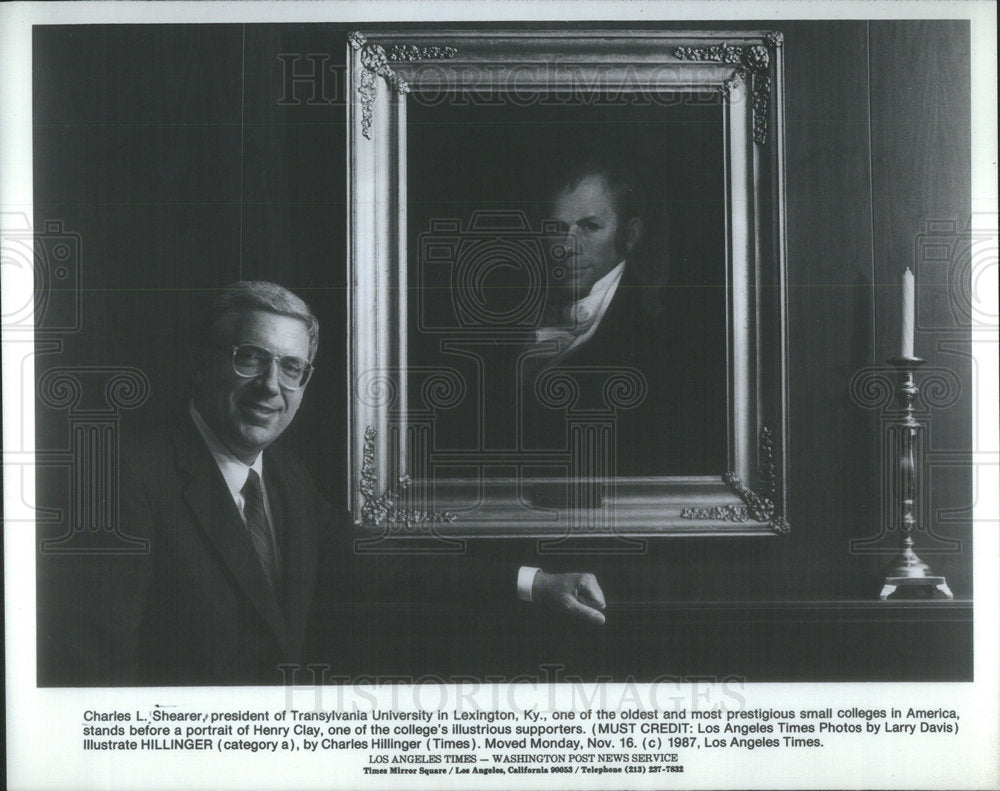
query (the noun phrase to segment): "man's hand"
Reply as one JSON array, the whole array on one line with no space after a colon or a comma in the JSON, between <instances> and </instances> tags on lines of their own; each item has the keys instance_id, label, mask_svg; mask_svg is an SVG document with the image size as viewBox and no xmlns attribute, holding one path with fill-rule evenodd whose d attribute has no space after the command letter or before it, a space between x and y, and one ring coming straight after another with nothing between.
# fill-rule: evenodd
<instances>
[{"instance_id":1,"label":"man's hand","mask_svg":"<svg viewBox=\"0 0 1000 791\"><path fill-rule=\"evenodd\" d=\"M542 571L537 571L531 589L532 601L538 602L558 611L587 621L595 625L603 625L606 619L603 611L606 605L602 591L595 576L590 573L574 573L548 574Z\"/></svg>"}]
</instances>

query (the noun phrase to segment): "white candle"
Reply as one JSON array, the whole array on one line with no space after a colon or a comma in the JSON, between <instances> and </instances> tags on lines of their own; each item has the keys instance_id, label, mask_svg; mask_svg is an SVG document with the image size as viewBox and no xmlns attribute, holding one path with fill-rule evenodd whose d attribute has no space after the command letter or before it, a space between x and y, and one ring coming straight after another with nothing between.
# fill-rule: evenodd
<instances>
[{"instance_id":1,"label":"white candle","mask_svg":"<svg viewBox=\"0 0 1000 791\"><path fill-rule=\"evenodd\" d=\"M914 354L914 298L915 280L913 272L908 268L903 272L902 287L902 329L901 356L905 358L912 358Z\"/></svg>"}]
</instances>

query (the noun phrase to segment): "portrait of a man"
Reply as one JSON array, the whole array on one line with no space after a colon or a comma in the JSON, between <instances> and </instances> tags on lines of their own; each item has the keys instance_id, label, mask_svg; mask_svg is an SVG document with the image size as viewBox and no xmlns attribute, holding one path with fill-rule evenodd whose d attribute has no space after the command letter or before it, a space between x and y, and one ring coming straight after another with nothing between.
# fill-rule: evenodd
<instances>
[{"instance_id":1,"label":"portrait of a man","mask_svg":"<svg viewBox=\"0 0 1000 791\"><path fill-rule=\"evenodd\" d=\"M561 411L546 408L539 396L545 385L538 379L551 371L565 371L579 391L574 408L616 414L610 470L617 474L636 475L690 468L690 453L684 453L675 424L669 421L683 413L677 401L684 388L669 386L682 378L674 353L675 336L671 336L663 312L647 306L632 257L641 242L644 226L637 178L622 165L588 161L575 166L552 192L551 213L557 236L564 235L555 248L555 261L550 261L549 303L532 344L525 350L524 379L528 443L543 447L566 441L552 436L566 423ZM638 396L618 412L606 397L607 376L617 373L629 376Z\"/></svg>"},{"instance_id":2,"label":"portrait of a man","mask_svg":"<svg viewBox=\"0 0 1000 791\"><path fill-rule=\"evenodd\" d=\"M480 416L483 447L552 451L567 448L570 412L595 414L614 423L601 473L623 476L721 474L726 464L725 363L725 254L721 242L723 194L718 101L709 96L683 101L663 95L653 107L596 100L585 107L540 103L523 107L422 106L418 94L412 109L410 206L411 280L417 284L408 337L413 364L453 367L467 384L466 402L448 406L441 417L464 415L464 419L438 421L434 447L447 450L480 446L466 428ZM566 476L565 468L540 462L525 469L543 476ZM546 394L562 382L578 394L567 403ZM516 399L523 407L523 423L513 423L506 405ZM460 131L474 118L475 136ZM441 216L456 218L442 233ZM437 248L452 245L446 262Z\"/></svg>"}]
</instances>

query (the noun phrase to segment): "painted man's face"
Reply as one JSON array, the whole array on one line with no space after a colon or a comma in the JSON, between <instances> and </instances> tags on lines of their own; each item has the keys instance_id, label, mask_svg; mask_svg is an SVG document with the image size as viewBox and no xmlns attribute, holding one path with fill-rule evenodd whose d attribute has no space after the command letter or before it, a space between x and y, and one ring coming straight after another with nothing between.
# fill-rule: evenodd
<instances>
[{"instance_id":1,"label":"painted man's face","mask_svg":"<svg viewBox=\"0 0 1000 791\"><path fill-rule=\"evenodd\" d=\"M552 216L559 224L565 234L565 255L558 265L565 273L557 282L578 297L586 296L596 282L606 275L623 259L634 242L633 235L638 239L638 228L625 230L625 244L621 244L622 234L613 196L604 178L596 174L586 176L573 186L558 193L555 197L552 208Z\"/></svg>"}]
</instances>

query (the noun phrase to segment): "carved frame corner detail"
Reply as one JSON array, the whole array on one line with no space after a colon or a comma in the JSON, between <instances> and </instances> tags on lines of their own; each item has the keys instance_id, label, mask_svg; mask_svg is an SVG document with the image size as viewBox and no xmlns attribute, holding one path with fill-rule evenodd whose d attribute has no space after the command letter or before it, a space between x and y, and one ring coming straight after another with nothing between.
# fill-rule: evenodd
<instances>
[{"instance_id":1,"label":"carved frame corner detail","mask_svg":"<svg viewBox=\"0 0 1000 791\"><path fill-rule=\"evenodd\" d=\"M359 488L365 500L361 510L361 525L368 528L401 526L411 530L420 525L429 524L452 523L458 518L455 514L445 511L424 511L407 508L399 504L401 492L409 487L411 482L409 476L404 475L399 478L396 489L387 489L378 495L378 487L375 443L377 432L373 426L366 427L363 451L363 463L360 477Z\"/></svg>"},{"instance_id":2,"label":"carved frame corner detail","mask_svg":"<svg viewBox=\"0 0 1000 791\"><path fill-rule=\"evenodd\" d=\"M761 429L759 438L758 471L759 486L757 491L749 489L735 472L730 471L723 475L723 482L743 500L743 505L732 505L685 508L681 511L681 518L696 520L721 520L738 523L753 520L766 523L776 534L785 535L790 533L790 525L782 515L776 513L777 509L774 500L776 484L776 474L773 445L773 436L769 427L765 426Z\"/></svg>"},{"instance_id":3,"label":"carved frame corner detail","mask_svg":"<svg viewBox=\"0 0 1000 791\"><path fill-rule=\"evenodd\" d=\"M435 46L419 47L414 45L400 44L393 45L388 51L382 46L369 40L361 31L353 31L348 36L349 46L356 51L360 51L360 61L363 69L358 90L361 99L362 117L362 134L366 139L371 140L371 129L374 111L374 104L377 93L377 77L383 77L389 89L400 95L405 95L411 91L407 82L390 67L390 62L411 62L425 60L454 58L457 54L457 49L446 46Z\"/></svg>"},{"instance_id":4,"label":"carved frame corner detail","mask_svg":"<svg viewBox=\"0 0 1000 791\"><path fill-rule=\"evenodd\" d=\"M768 123L767 119L771 93L772 81L769 71L771 63L771 51L783 45L783 34L773 31L766 34L764 38L766 45L758 44L743 46L724 44L702 47L677 47L673 55L680 60L695 62L715 62L736 66L734 74L719 87L719 93L728 98L733 90L741 85L744 81L749 80L751 88L753 138L755 143L762 146L767 143Z\"/></svg>"}]
</instances>

